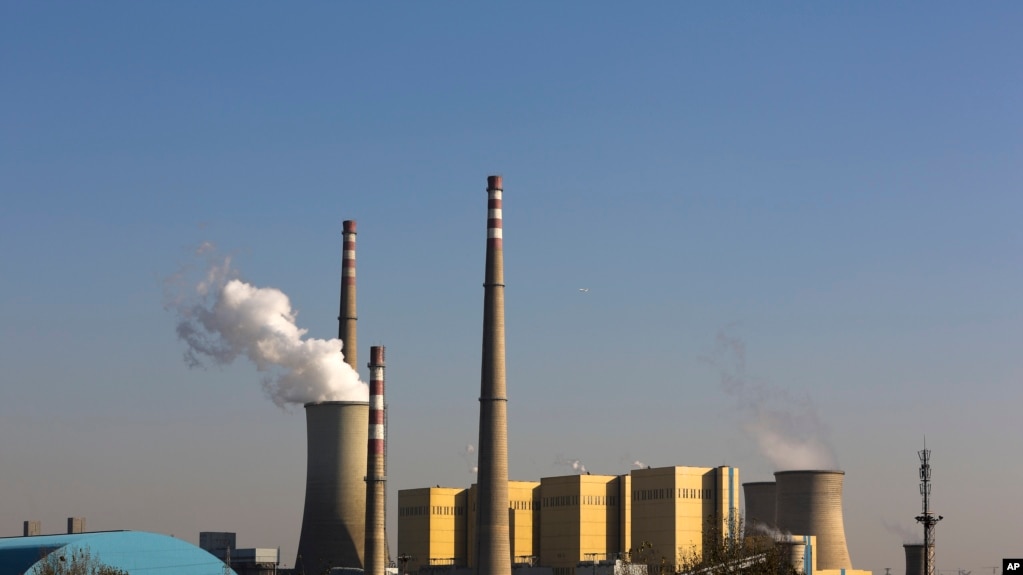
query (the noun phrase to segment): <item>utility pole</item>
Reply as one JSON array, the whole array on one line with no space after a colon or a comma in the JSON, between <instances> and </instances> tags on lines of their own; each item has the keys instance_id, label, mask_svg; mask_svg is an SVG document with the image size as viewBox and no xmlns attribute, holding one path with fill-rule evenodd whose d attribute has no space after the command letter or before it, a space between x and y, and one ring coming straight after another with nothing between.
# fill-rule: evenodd
<instances>
[{"instance_id":1,"label":"utility pole","mask_svg":"<svg viewBox=\"0 0 1023 575\"><path fill-rule=\"evenodd\" d=\"M916 521L922 523L924 528L924 575L934 575L935 569L935 547L934 532L935 526L944 516L935 516L930 509L931 471L929 461L931 452L926 447L926 440L924 440L924 449L917 452L921 463L919 473L921 479L920 490L922 497L922 514L915 517Z\"/></svg>"}]
</instances>

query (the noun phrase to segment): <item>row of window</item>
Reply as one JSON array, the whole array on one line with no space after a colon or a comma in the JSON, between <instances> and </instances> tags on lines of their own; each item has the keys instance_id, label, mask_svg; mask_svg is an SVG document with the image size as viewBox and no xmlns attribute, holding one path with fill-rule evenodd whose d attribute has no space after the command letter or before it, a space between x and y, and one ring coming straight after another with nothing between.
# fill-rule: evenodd
<instances>
[{"instance_id":1,"label":"row of window","mask_svg":"<svg viewBox=\"0 0 1023 575\"><path fill-rule=\"evenodd\" d=\"M566 496L544 497L542 501L543 507L557 507L587 505L608 506L617 506L617 496L600 496L590 495L584 496L574 495Z\"/></svg>"},{"instance_id":2,"label":"row of window","mask_svg":"<svg viewBox=\"0 0 1023 575\"><path fill-rule=\"evenodd\" d=\"M517 500L513 501L510 501L510 505L513 510L533 510L535 505L534 501L530 500Z\"/></svg>"},{"instance_id":3,"label":"row of window","mask_svg":"<svg viewBox=\"0 0 1023 575\"><path fill-rule=\"evenodd\" d=\"M406 517L432 515L449 515L460 516L464 515L464 507L460 506L406 506L399 508L399 516Z\"/></svg>"},{"instance_id":4,"label":"row of window","mask_svg":"<svg viewBox=\"0 0 1023 575\"><path fill-rule=\"evenodd\" d=\"M637 501L667 499L675 498L680 499L711 499L713 490L707 489L677 488L678 489L664 488L656 489L634 490L633 499ZM671 491L675 491L674 495Z\"/></svg>"},{"instance_id":5,"label":"row of window","mask_svg":"<svg viewBox=\"0 0 1023 575\"><path fill-rule=\"evenodd\" d=\"M712 489L702 489L680 488L674 490L669 488L656 489L634 490L632 499L639 501L671 499L673 497L680 499L708 499L712 497ZM617 506L617 496L590 495L581 496L577 495L567 495L542 498L542 507L560 507L586 505L603 506ZM465 511L463 506L407 506L399 508L399 515L403 517L434 515L463 516ZM514 500L509 503L512 510L534 510L536 505L541 501L523 500ZM473 511L477 507L473 501Z\"/></svg>"}]
</instances>

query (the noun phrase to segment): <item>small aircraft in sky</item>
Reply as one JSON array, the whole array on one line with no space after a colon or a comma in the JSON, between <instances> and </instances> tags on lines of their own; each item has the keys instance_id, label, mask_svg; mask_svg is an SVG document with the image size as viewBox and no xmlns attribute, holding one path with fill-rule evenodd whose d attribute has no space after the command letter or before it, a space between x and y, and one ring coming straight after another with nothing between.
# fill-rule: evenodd
<instances>
[{"instance_id":1,"label":"small aircraft in sky","mask_svg":"<svg viewBox=\"0 0 1023 575\"><path fill-rule=\"evenodd\" d=\"M584 293L589 291L589 288L579 288L578 292L579 291Z\"/></svg>"}]
</instances>

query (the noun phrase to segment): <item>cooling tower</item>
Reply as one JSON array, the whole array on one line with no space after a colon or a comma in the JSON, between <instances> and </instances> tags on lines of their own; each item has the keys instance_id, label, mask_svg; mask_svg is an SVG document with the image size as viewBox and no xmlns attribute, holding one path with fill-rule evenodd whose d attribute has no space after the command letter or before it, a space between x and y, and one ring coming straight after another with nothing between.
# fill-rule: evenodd
<instances>
[{"instance_id":1,"label":"cooling tower","mask_svg":"<svg viewBox=\"0 0 1023 575\"><path fill-rule=\"evenodd\" d=\"M780 558L782 565L792 568L797 574L805 574L805 563L806 543L799 541L777 541L775 544L779 551Z\"/></svg>"},{"instance_id":2,"label":"cooling tower","mask_svg":"<svg viewBox=\"0 0 1023 575\"><path fill-rule=\"evenodd\" d=\"M385 442L384 431L384 350L383 346L373 346L370 351L371 360L368 366L370 370L370 396L367 459L365 523L366 527L365 550L365 575L385 575L387 564L385 522L385 489L386 481L384 465Z\"/></svg>"},{"instance_id":3,"label":"cooling tower","mask_svg":"<svg viewBox=\"0 0 1023 575\"><path fill-rule=\"evenodd\" d=\"M357 320L356 303L356 220L345 220L343 224L343 239L342 272L340 297L339 328L339 337L343 343L343 348L342 352L345 360L354 370L358 371L357 360L357 335L356 324Z\"/></svg>"},{"instance_id":4,"label":"cooling tower","mask_svg":"<svg viewBox=\"0 0 1023 575\"><path fill-rule=\"evenodd\" d=\"M844 471L802 470L776 472L776 509L775 516L778 529L784 532L797 533L817 536L817 545L815 551L818 569L852 569L845 536L842 508L842 489L844 477Z\"/></svg>"},{"instance_id":5,"label":"cooling tower","mask_svg":"<svg viewBox=\"0 0 1023 575\"><path fill-rule=\"evenodd\" d=\"M488 224L485 278L478 463L478 504L476 550L476 572L485 575L511 575L511 554L509 522L507 428L507 413L505 349L503 249L502 180L501 176L489 176L488 181Z\"/></svg>"},{"instance_id":6,"label":"cooling tower","mask_svg":"<svg viewBox=\"0 0 1023 575\"><path fill-rule=\"evenodd\" d=\"M924 575L925 569L925 545L921 543L915 544L904 544L906 567L905 575Z\"/></svg>"},{"instance_id":7,"label":"cooling tower","mask_svg":"<svg viewBox=\"0 0 1023 575\"><path fill-rule=\"evenodd\" d=\"M745 500L744 531L746 535L766 535L775 528L775 504L776 482L749 482L743 484L743 489Z\"/></svg>"},{"instance_id":8,"label":"cooling tower","mask_svg":"<svg viewBox=\"0 0 1023 575\"><path fill-rule=\"evenodd\" d=\"M307 434L307 467L305 505L297 558L294 566L310 575L321 573L332 567L363 567L365 537L367 454L369 403L339 400L306 404Z\"/></svg>"}]
</instances>

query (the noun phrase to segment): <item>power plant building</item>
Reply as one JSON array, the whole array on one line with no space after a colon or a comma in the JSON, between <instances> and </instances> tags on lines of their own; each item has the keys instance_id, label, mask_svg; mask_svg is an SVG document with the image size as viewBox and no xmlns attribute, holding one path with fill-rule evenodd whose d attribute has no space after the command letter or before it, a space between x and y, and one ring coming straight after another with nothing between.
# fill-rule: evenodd
<instances>
[{"instance_id":1,"label":"power plant building","mask_svg":"<svg viewBox=\"0 0 1023 575\"><path fill-rule=\"evenodd\" d=\"M517 567L528 565L553 568L554 575L571 575L579 563L609 561L628 555L633 541L650 541L654 546L631 558L635 562L647 560L660 562L661 555L674 564L679 546L690 545L700 551L708 533L725 533L738 516L738 469L731 467L709 468L667 467L632 471L631 475L573 475L541 478L540 482L508 482L511 559ZM413 556L406 569L412 573L427 565L450 565L454 567L473 567L473 556L458 547L463 539L471 550L476 533L473 487L467 489L436 487L399 491L399 554ZM707 529L707 516L712 516L716 530ZM468 505L466 516L461 514L462 505Z\"/></svg>"},{"instance_id":2,"label":"power plant building","mask_svg":"<svg viewBox=\"0 0 1023 575\"><path fill-rule=\"evenodd\" d=\"M416 572L422 567L432 565L467 566L467 526L468 488L436 487L402 490L398 494L398 534L400 554L410 557L405 567L408 572Z\"/></svg>"},{"instance_id":3,"label":"power plant building","mask_svg":"<svg viewBox=\"0 0 1023 575\"><path fill-rule=\"evenodd\" d=\"M554 575L570 575L579 562L612 559L620 552L621 537L620 533L621 479L614 475L596 475L586 474L541 478L540 548L540 565L554 568Z\"/></svg>"},{"instance_id":4,"label":"power plant building","mask_svg":"<svg viewBox=\"0 0 1023 575\"><path fill-rule=\"evenodd\" d=\"M82 563L76 562L76 558L84 558L85 554L101 564L134 573L173 573L177 575L236 575L235 571L225 568L224 562L203 549L180 539L161 534L132 531L79 532L75 531L67 534L26 536L0 538L0 575L18 575L57 565L80 567Z\"/></svg>"},{"instance_id":5,"label":"power plant building","mask_svg":"<svg viewBox=\"0 0 1023 575\"><path fill-rule=\"evenodd\" d=\"M531 564L539 553L539 512L540 482L508 481L508 515L510 556L517 565ZM470 550L475 548L478 516L478 499L479 485L474 483L468 490L469 512L467 522L467 542ZM472 553L468 555L468 567L476 568L475 559Z\"/></svg>"},{"instance_id":6,"label":"power plant building","mask_svg":"<svg viewBox=\"0 0 1023 575\"><path fill-rule=\"evenodd\" d=\"M677 565L680 553L695 553L701 556L705 545L714 543L717 538L729 535L739 516L739 469L724 466L715 468L673 467L633 470L632 475L632 540L649 542L659 563L662 557L672 568Z\"/></svg>"}]
</instances>

